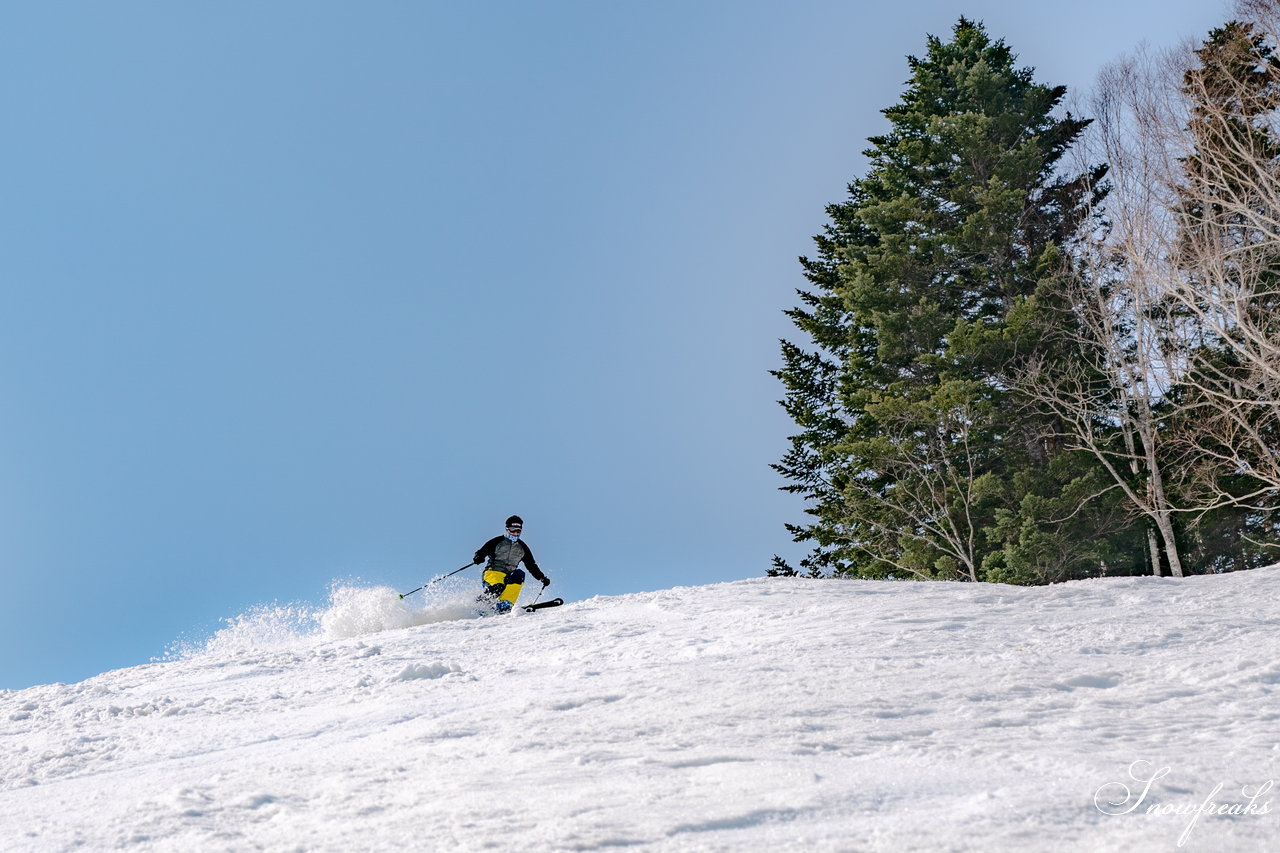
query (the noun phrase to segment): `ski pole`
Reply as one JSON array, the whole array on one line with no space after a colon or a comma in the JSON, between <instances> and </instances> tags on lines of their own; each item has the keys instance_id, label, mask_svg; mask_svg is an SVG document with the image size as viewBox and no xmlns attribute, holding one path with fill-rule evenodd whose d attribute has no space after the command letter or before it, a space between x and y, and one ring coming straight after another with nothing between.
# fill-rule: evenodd
<instances>
[{"instance_id":1,"label":"ski pole","mask_svg":"<svg viewBox=\"0 0 1280 853\"><path fill-rule=\"evenodd\" d=\"M526 606L531 606L537 603L546 588L546 584L544 584L539 590L534 600L531 604Z\"/></svg>"},{"instance_id":2,"label":"ski pole","mask_svg":"<svg viewBox=\"0 0 1280 853\"><path fill-rule=\"evenodd\" d=\"M402 600L406 597L415 593L437 582L467 569L471 567L475 563L468 563L468 564L445 575L439 576L433 579L427 583L407 593L399 594L399 598Z\"/></svg>"}]
</instances>

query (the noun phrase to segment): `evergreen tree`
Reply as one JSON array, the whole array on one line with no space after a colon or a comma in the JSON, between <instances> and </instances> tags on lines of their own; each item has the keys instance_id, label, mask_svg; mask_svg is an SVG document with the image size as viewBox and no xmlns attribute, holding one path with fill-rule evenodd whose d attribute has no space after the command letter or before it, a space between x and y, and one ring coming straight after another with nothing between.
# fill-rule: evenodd
<instances>
[{"instance_id":1,"label":"evergreen tree","mask_svg":"<svg viewBox=\"0 0 1280 853\"><path fill-rule=\"evenodd\" d=\"M812 522L788 527L797 540L816 544L801 566L809 572L870 577L893 575L1030 582L1072 577L1117 557L1115 507L1088 499L1106 484L1084 456L1064 450L1055 437L1061 431L1023 408L1005 380L1012 365L1037 355L1065 248L1090 210L1102 170L1067 178L1058 174L1060 159L1088 122L1054 115L1066 89L1038 84L1002 41L993 41L980 24L961 18L948 42L930 36L924 58L908 58L912 77L900 103L885 110L889 132L871 139L869 173L849 186L847 201L827 207L830 222L816 240L817 257L800 259L811 289L799 291L802 305L787 313L812 346L782 342L784 407L800 428L783 460L774 466L807 501ZM777 560L774 574L792 570Z\"/></svg>"}]
</instances>

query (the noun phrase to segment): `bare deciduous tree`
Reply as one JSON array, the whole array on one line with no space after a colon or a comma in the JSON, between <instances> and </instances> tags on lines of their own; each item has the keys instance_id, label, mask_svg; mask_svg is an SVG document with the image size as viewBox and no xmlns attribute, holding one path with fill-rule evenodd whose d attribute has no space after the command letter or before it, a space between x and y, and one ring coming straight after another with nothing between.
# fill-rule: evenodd
<instances>
[{"instance_id":1,"label":"bare deciduous tree","mask_svg":"<svg viewBox=\"0 0 1280 853\"><path fill-rule=\"evenodd\" d=\"M1238 20L1217 31L1209 42L1194 52L1180 76L1178 109L1164 117L1163 136L1171 137L1171 117L1183 119L1183 131L1164 183L1176 194L1169 252L1178 272L1163 279L1167 296L1195 327L1200 341L1184 381L1187 400L1196 404L1199 428L1181 431L1178 437L1193 451L1198 464L1188 471L1195 486L1221 497L1273 507L1280 484L1280 58L1274 53L1280 42L1280 1L1244 0L1237 5Z\"/></svg>"},{"instance_id":2,"label":"bare deciduous tree","mask_svg":"<svg viewBox=\"0 0 1280 853\"><path fill-rule=\"evenodd\" d=\"M1280 0L1241 0L1241 20L1215 32L1207 44L1156 57L1142 54L1104 70L1091 108L1096 124L1079 157L1109 165L1105 220L1081 240L1064 293L1072 318L1056 331L1077 355L1063 363L1038 363L1018 379L1026 394L1060 418L1069 441L1095 455L1138 512L1150 519L1149 544L1156 567L1162 551L1173 575L1184 574L1174 520L1181 513L1192 518L1229 505L1274 509L1280 487L1280 66L1273 51L1280 42Z\"/></svg>"},{"instance_id":3,"label":"bare deciduous tree","mask_svg":"<svg viewBox=\"0 0 1280 853\"><path fill-rule=\"evenodd\" d=\"M979 575L979 524L975 519L983 479L976 435L991 422L974 392L977 383L952 382L944 385L931 401L913 403L896 397L882 400L872 408L882 425L882 434L875 439L861 442L860 453L875 462L875 476L853 477L845 489L848 506L859 522L861 539L853 545L890 570L922 578L957 577L977 582Z\"/></svg>"},{"instance_id":4,"label":"bare deciduous tree","mask_svg":"<svg viewBox=\"0 0 1280 853\"><path fill-rule=\"evenodd\" d=\"M1150 521L1147 537L1153 571L1159 573L1162 553L1174 577L1184 574L1174 523L1176 507L1167 490L1168 469L1176 465L1161 426L1172 388L1187 369L1179 348L1170 346L1171 319L1163 309L1165 280L1178 272L1166 247L1175 228L1170 203L1168 139L1149 130L1166 126L1163 119L1174 106L1166 100L1168 89L1157 82L1159 64L1142 55L1103 70L1090 108L1095 121L1087 141L1074 152L1083 163L1108 163L1106 218L1080 240L1064 276L1062 297L1068 316L1052 328L1067 357L1037 360L1014 379L1029 400L1058 419L1066 442L1093 455L1127 497L1133 510Z\"/></svg>"}]
</instances>

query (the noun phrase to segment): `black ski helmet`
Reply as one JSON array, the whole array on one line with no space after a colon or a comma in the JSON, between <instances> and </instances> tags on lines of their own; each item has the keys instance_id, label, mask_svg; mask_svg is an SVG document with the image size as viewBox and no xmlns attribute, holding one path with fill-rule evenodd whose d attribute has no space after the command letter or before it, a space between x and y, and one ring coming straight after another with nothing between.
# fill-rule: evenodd
<instances>
[{"instance_id":1,"label":"black ski helmet","mask_svg":"<svg viewBox=\"0 0 1280 853\"><path fill-rule=\"evenodd\" d=\"M507 527L517 526L522 528L523 522L521 518L517 515L513 515L506 520L505 525Z\"/></svg>"}]
</instances>

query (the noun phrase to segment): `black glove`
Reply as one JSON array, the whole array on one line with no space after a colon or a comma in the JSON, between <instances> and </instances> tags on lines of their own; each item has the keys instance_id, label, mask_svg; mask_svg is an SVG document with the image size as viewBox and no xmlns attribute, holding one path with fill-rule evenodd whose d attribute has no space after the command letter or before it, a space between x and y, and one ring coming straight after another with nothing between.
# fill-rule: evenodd
<instances>
[{"instance_id":1,"label":"black glove","mask_svg":"<svg viewBox=\"0 0 1280 853\"><path fill-rule=\"evenodd\" d=\"M541 580L542 585L544 589L549 585L551 581L550 581L549 577L544 575Z\"/></svg>"},{"instance_id":2,"label":"black glove","mask_svg":"<svg viewBox=\"0 0 1280 853\"><path fill-rule=\"evenodd\" d=\"M479 565L484 562L484 558L478 555L473 558L473 565Z\"/></svg>"}]
</instances>

